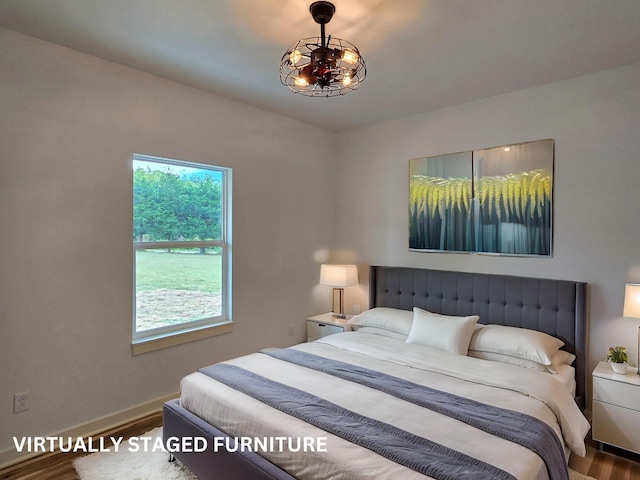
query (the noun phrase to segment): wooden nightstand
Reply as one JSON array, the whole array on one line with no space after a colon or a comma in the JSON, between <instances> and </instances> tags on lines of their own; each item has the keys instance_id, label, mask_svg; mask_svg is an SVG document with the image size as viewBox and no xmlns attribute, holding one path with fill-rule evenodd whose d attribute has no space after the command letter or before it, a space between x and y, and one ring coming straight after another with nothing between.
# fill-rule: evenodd
<instances>
[{"instance_id":1,"label":"wooden nightstand","mask_svg":"<svg viewBox=\"0 0 640 480\"><path fill-rule=\"evenodd\" d=\"M640 379L636 369L629 368L626 375L614 373L609 364L605 362L600 362L593 372L593 401L592 436L593 440L637 453L640 453Z\"/></svg>"},{"instance_id":2,"label":"wooden nightstand","mask_svg":"<svg viewBox=\"0 0 640 480\"><path fill-rule=\"evenodd\" d=\"M307 318L307 341L313 341L328 335L352 330L351 326L348 323L348 319L352 317L350 315L345 319L340 319L332 315L332 313L327 313Z\"/></svg>"}]
</instances>

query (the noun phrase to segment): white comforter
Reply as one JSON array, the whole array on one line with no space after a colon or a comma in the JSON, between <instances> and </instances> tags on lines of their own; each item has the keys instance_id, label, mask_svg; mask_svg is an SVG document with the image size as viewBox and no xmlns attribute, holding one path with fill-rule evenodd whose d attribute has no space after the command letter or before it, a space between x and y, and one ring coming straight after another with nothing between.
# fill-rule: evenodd
<instances>
[{"instance_id":1,"label":"white comforter","mask_svg":"<svg viewBox=\"0 0 640 480\"><path fill-rule=\"evenodd\" d=\"M570 450L581 456L585 453L584 438L590 427L568 392L547 374L503 364L438 351L381 336L354 332L347 332L292 347L313 354L377 370L401 378L485 403L522 412L540 419L552 427ZM327 437L327 452L293 454L286 450L260 454L299 479L423 479L427 477L270 407L200 373L193 373L182 380L181 405L233 437ZM368 388L261 354L253 354L226 362L247 369L272 380L304 390L363 415L383 421L496 466L523 480L548 479L546 469L540 457L525 448L476 429L461 422Z\"/></svg>"}]
</instances>

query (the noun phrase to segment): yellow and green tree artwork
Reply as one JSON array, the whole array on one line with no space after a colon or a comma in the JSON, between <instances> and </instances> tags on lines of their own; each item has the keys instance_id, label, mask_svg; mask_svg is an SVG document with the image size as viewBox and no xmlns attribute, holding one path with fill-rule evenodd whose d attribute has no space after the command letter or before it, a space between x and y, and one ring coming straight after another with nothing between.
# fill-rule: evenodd
<instances>
[{"instance_id":1,"label":"yellow and green tree artwork","mask_svg":"<svg viewBox=\"0 0 640 480\"><path fill-rule=\"evenodd\" d=\"M551 255L553 143L550 139L543 145L532 146L524 143L529 153L534 151L538 154L532 158L520 154L517 161L512 160L515 156L498 155L490 149L470 153L472 165L468 169L473 175L461 176L442 176L416 173L430 170L422 165L411 165L409 192L409 245L411 250L497 253L517 255ZM431 170L446 171L447 160L460 162L460 154L455 158L437 157L438 167ZM528 165L543 167L511 173L506 170ZM417 160L428 163L430 158ZM461 172L459 166L454 171Z\"/></svg>"},{"instance_id":2,"label":"yellow and green tree artwork","mask_svg":"<svg viewBox=\"0 0 640 480\"><path fill-rule=\"evenodd\" d=\"M461 251L475 251L472 218L472 178L446 178L421 175L413 175L410 182L410 248L417 249Z\"/></svg>"}]
</instances>

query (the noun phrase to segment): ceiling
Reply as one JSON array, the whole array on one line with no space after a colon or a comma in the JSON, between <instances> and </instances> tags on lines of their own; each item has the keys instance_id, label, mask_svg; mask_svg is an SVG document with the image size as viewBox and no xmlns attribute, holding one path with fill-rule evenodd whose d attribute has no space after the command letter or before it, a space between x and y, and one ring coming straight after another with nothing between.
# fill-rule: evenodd
<instances>
[{"instance_id":1,"label":"ceiling","mask_svg":"<svg viewBox=\"0 0 640 480\"><path fill-rule=\"evenodd\" d=\"M367 64L368 74L360 89L340 97L310 98L292 93L279 81L279 61L289 46L299 39L319 35L319 27L309 15L310 0L0 0L0 26L109 60L334 131L343 130L462 103L640 61L640 0L334 0L336 11L326 33L357 45Z\"/></svg>"}]
</instances>

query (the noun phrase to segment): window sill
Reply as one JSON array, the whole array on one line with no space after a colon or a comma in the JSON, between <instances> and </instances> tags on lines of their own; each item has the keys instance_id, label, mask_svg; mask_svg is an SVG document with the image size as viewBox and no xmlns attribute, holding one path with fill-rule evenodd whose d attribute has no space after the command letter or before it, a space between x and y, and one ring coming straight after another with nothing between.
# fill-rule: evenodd
<instances>
[{"instance_id":1,"label":"window sill","mask_svg":"<svg viewBox=\"0 0 640 480\"><path fill-rule=\"evenodd\" d=\"M132 343L132 353L134 356L166 348L191 342L210 337L226 334L232 332L232 322L225 323L188 330L182 332L167 334L160 336L136 341Z\"/></svg>"}]
</instances>

